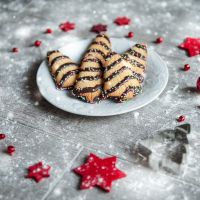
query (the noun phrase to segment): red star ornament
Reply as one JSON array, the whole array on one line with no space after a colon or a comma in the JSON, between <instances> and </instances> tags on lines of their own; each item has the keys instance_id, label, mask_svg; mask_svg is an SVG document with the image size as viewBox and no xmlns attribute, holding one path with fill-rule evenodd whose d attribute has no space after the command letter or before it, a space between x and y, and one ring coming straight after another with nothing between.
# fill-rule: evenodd
<instances>
[{"instance_id":1,"label":"red star ornament","mask_svg":"<svg viewBox=\"0 0 200 200\"><path fill-rule=\"evenodd\" d=\"M99 33L107 31L107 25L101 24L95 24L97 25L93 25L90 31L92 32Z\"/></svg>"},{"instance_id":2,"label":"red star ornament","mask_svg":"<svg viewBox=\"0 0 200 200\"><path fill-rule=\"evenodd\" d=\"M91 153L88 157L86 163L74 169L74 172L82 176L81 190L82 189L90 189L94 187L94 186L98 186L99 187L109 193L112 187L112 182L116 180L121 178L126 177L126 174L120 170L116 168L115 164L117 160L116 156L109 157L105 158L100 158L94 154Z\"/></svg>"},{"instance_id":3,"label":"red star ornament","mask_svg":"<svg viewBox=\"0 0 200 200\"><path fill-rule=\"evenodd\" d=\"M118 25L119 26L129 25L131 21L131 19L124 16L125 17L117 17L114 21L114 23Z\"/></svg>"},{"instance_id":4,"label":"red star ornament","mask_svg":"<svg viewBox=\"0 0 200 200\"><path fill-rule=\"evenodd\" d=\"M190 56L195 56L200 54L200 38L193 38L187 37L184 41L184 42L179 45L179 48L184 49L187 51L189 56L192 57Z\"/></svg>"},{"instance_id":5,"label":"red star ornament","mask_svg":"<svg viewBox=\"0 0 200 200\"><path fill-rule=\"evenodd\" d=\"M42 162L40 162L36 163L36 164L29 167L28 170L28 176L27 174L26 178L31 178L35 180L36 182L40 182L43 178L46 178L50 176L49 172L51 168L52 167L48 166L44 167Z\"/></svg>"}]
</instances>

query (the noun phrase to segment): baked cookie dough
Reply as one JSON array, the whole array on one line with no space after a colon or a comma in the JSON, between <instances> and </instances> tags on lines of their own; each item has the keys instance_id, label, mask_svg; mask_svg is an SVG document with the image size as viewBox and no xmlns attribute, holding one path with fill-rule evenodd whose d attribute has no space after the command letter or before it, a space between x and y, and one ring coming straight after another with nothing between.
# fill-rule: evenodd
<instances>
[{"instance_id":1,"label":"baked cookie dough","mask_svg":"<svg viewBox=\"0 0 200 200\"><path fill-rule=\"evenodd\" d=\"M114 52L110 52L112 53L109 53L107 57L106 56L104 75L103 74L104 80L104 97L113 99L118 102L122 102L131 99L135 96L141 91L141 87L140 83L138 79L134 74L131 68L131 64L123 59L120 55Z\"/></svg>"},{"instance_id":2,"label":"baked cookie dough","mask_svg":"<svg viewBox=\"0 0 200 200\"><path fill-rule=\"evenodd\" d=\"M144 78L144 73L146 69L147 65L147 46L144 44L136 44L131 48L121 55L123 59L124 59L131 64L131 68L133 72L141 84L143 82Z\"/></svg>"},{"instance_id":3,"label":"baked cookie dough","mask_svg":"<svg viewBox=\"0 0 200 200\"><path fill-rule=\"evenodd\" d=\"M111 46L110 41L107 35L103 34L98 34L91 44L85 54L80 67L80 71L77 78L73 93L76 97L80 98L85 101L89 103L95 103L100 101L102 97L103 82L103 78L102 76L103 70L102 66L105 62L105 58L110 51Z\"/></svg>"},{"instance_id":4,"label":"baked cookie dough","mask_svg":"<svg viewBox=\"0 0 200 200\"><path fill-rule=\"evenodd\" d=\"M91 44L86 52L85 56L83 57L86 57L90 54L94 55L92 56L98 59L103 66L105 62L105 58L107 55L111 50L111 45L109 37L105 34L98 34Z\"/></svg>"},{"instance_id":5,"label":"baked cookie dough","mask_svg":"<svg viewBox=\"0 0 200 200\"><path fill-rule=\"evenodd\" d=\"M47 60L49 67L51 73L55 81L56 87L60 89L72 89L76 80L77 75L79 71L79 69L78 65L73 62L69 57L64 55L60 52L57 50L53 51L51 51L47 53Z\"/></svg>"}]
</instances>

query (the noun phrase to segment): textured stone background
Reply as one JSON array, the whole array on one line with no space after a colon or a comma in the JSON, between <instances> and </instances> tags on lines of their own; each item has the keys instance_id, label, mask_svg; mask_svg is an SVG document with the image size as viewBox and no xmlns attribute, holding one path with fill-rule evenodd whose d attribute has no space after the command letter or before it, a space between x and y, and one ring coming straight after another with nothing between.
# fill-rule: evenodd
<instances>
[{"instance_id":1,"label":"textured stone background","mask_svg":"<svg viewBox=\"0 0 200 200\"><path fill-rule=\"evenodd\" d=\"M200 74L200 56L190 58L186 56L185 52L178 49L177 45L187 36L200 37L200 1L190 0L185 1L177 0L162 1L150 0L145 1L137 0L133 1L109 0L102 1L98 0L54 0L50 1L44 0L0 0L0 7L0 112L0 132L7 133L7 139L0 142L0 199L5 200L17 199L21 200L70 199L78 200L91 199L133 199L137 200L158 199L168 200L181 199L200 200L200 134L199 130L200 112L200 95L194 91L196 80ZM35 81L35 74L40 63L45 57L47 51L58 48L69 42L94 37L94 34L89 32L91 26L99 22L107 24L109 36L118 37L123 37L130 31L134 31L135 35L134 40L145 42L159 53L167 63L170 74L168 86L160 97L149 105L134 112L118 116L99 118L78 116L64 112L54 107L42 98L37 89ZM176 117L182 114L186 116L188 122L192 124L192 130L186 164L183 171L172 174L161 171L157 171L143 167L135 163L132 151L133 145L138 139L146 138L162 130L177 126ZM92 190L82 191L78 190L80 178L71 172L71 168L75 167L82 163L86 155L92 151L101 156L115 155L119 156L118 166L128 174L127 178L122 179L114 183L112 192L107 194L96 188ZM38 184L33 181L24 178L27 172L25 168L41 160L52 166L51 177ZM129 27L118 27L112 22L117 16L129 16L133 22ZM66 33L62 32L58 29L58 25L67 20L76 23L76 30ZM13 157L8 156L4 151L9 144L15 145L17 151ZM156 45L151 42L159 36L163 36L165 40L164 44ZM191 71L184 72L179 69L187 63L191 64ZM36 39L43 40L41 48L36 48L32 45ZM15 46L20 48L20 53L14 55L10 50ZM53 29L54 33L50 35L42 33L49 27Z\"/></svg>"}]
</instances>

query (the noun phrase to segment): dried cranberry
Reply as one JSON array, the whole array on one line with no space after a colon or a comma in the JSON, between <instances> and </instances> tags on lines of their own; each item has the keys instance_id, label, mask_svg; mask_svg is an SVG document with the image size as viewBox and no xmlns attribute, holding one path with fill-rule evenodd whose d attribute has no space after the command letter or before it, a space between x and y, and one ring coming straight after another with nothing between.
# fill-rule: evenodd
<instances>
[{"instance_id":1,"label":"dried cranberry","mask_svg":"<svg viewBox=\"0 0 200 200\"><path fill-rule=\"evenodd\" d=\"M184 71L189 71L190 69L190 65L189 64L185 64L184 67Z\"/></svg>"},{"instance_id":2,"label":"dried cranberry","mask_svg":"<svg viewBox=\"0 0 200 200\"><path fill-rule=\"evenodd\" d=\"M37 39L34 43L35 46L37 47L41 46L42 42L38 40Z\"/></svg>"},{"instance_id":3,"label":"dried cranberry","mask_svg":"<svg viewBox=\"0 0 200 200\"><path fill-rule=\"evenodd\" d=\"M156 39L156 43L159 44L163 42L164 42L164 38L163 37L159 37Z\"/></svg>"},{"instance_id":4,"label":"dried cranberry","mask_svg":"<svg viewBox=\"0 0 200 200\"><path fill-rule=\"evenodd\" d=\"M134 37L134 33L133 32L129 32L127 36L129 38L133 38Z\"/></svg>"},{"instance_id":5,"label":"dried cranberry","mask_svg":"<svg viewBox=\"0 0 200 200\"><path fill-rule=\"evenodd\" d=\"M53 30L49 28L48 29L47 28L45 33L49 34L53 33Z\"/></svg>"},{"instance_id":6,"label":"dried cranberry","mask_svg":"<svg viewBox=\"0 0 200 200\"><path fill-rule=\"evenodd\" d=\"M7 147L7 150L8 154L12 156L15 151L15 147L11 145Z\"/></svg>"},{"instance_id":7,"label":"dried cranberry","mask_svg":"<svg viewBox=\"0 0 200 200\"><path fill-rule=\"evenodd\" d=\"M182 122L185 121L185 117L186 116L182 115L178 117L180 118L177 119L178 122Z\"/></svg>"},{"instance_id":8,"label":"dried cranberry","mask_svg":"<svg viewBox=\"0 0 200 200\"><path fill-rule=\"evenodd\" d=\"M12 49L13 54L14 53L18 53L19 52L19 48L15 47Z\"/></svg>"},{"instance_id":9,"label":"dried cranberry","mask_svg":"<svg viewBox=\"0 0 200 200\"><path fill-rule=\"evenodd\" d=\"M0 140L1 140L5 139L6 135L2 133L0 133Z\"/></svg>"}]
</instances>

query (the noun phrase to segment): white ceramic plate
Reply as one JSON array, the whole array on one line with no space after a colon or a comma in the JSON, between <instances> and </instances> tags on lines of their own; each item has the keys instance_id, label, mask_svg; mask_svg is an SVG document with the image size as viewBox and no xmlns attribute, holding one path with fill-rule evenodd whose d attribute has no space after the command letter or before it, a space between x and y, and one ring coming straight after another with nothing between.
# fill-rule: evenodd
<instances>
[{"instance_id":1,"label":"white ceramic plate","mask_svg":"<svg viewBox=\"0 0 200 200\"><path fill-rule=\"evenodd\" d=\"M105 100L97 104L92 104L86 103L82 101L71 96L69 92L57 90L54 83L47 66L46 60L42 62L38 70L36 79L38 87L43 97L52 104L57 107L65 111L81 115L94 116L107 116L116 115L132 111L140 108L148 104L154 100L159 96L166 86L168 81L168 71L167 67L165 63L160 57L157 53L150 49L148 49L148 63L145 81L144 82L143 93L131 100L123 103L115 103L109 100ZM82 56L91 42L90 38L87 40L79 41L67 45L60 49L61 52L67 55L72 58L75 62L79 62ZM117 52L122 53L134 44L128 40L124 38L111 38L112 45L112 49Z\"/></svg>"}]
</instances>

